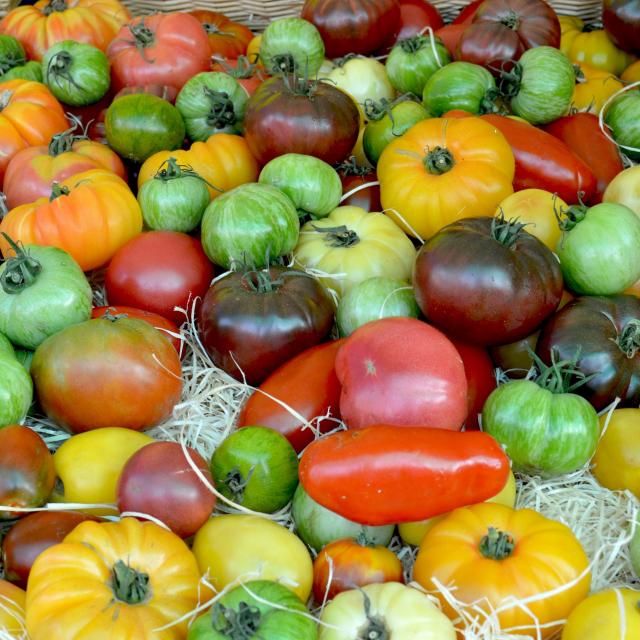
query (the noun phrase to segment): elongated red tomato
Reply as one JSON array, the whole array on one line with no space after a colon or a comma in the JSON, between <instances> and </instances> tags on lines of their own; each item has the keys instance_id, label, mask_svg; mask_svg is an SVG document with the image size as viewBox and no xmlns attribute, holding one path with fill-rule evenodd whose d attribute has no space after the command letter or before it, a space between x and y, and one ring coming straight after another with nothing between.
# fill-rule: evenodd
<instances>
[{"instance_id":1,"label":"elongated red tomato","mask_svg":"<svg viewBox=\"0 0 640 640\"><path fill-rule=\"evenodd\" d=\"M363 430L334 433L311 444L304 452L300 462L299 473L302 486L312 498L326 508L352 521L374 526L423 520L460 507L482 502L496 495L505 485L509 470L509 460L495 440L487 434L475 431L459 432L419 427L400 428L388 425L377 425Z\"/></svg>"},{"instance_id":2,"label":"elongated red tomato","mask_svg":"<svg viewBox=\"0 0 640 640\"><path fill-rule=\"evenodd\" d=\"M314 439L314 431L326 432L336 427L336 421L321 418L329 415L334 418L340 418L339 403L341 387L335 372L335 356L345 340L337 340L307 349L280 367L265 380L249 399L241 412L238 427L256 425L268 427L277 431L286 437L298 453ZM284 407L283 404L292 409L311 424L313 428L309 427ZM268 396L276 397L282 404L277 402Z\"/></svg>"}]
</instances>

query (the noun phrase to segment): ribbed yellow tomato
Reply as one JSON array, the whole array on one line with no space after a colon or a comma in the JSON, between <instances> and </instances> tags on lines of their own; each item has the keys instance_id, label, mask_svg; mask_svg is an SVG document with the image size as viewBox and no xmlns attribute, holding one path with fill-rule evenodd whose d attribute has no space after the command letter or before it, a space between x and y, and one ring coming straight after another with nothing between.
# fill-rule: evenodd
<instances>
[{"instance_id":1,"label":"ribbed yellow tomato","mask_svg":"<svg viewBox=\"0 0 640 640\"><path fill-rule=\"evenodd\" d=\"M601 485L612 490L629 490L640 499L640 439L638 435L640 431L640 408L626 408L614 410L605 433L601 438L592 461L594 465L593 474ZM600 419L602 429L607 418L605 413Z\"/></svg>"},{"instance_id":2,"label":"ribbed yellow tomato","mask_svg":"<svg viewBox=\"0 0 640 640\"><path fill-rule=\"evenodd\" d=\"M175 622L197 606L200 575L195 558L185 543L173 533L151 522L141 522L132 518L125 518L118 522L101 523L86 521L77 526L60 544L50 547L38 556L30 572L26 601L26 626L31 640L185 640L188 624L186 620L163 629L167 625Z\"/></svg>"},{"instance_id":3,"label":"ribbed yellow tomato","mask_svg":"<svg viewBox=\"0 0 640 640\"><path fill-rule=\"evenodd\" d=\"M592 68L584 64L580 64L580 71L577 76L576 83L572 100L572 107L577 110L598 114L607 100L624 86L617 77L609 72Z\"/></svg>"},{"instance_id":4,"label":"ribbed yellow tomato","mask_svg":"<svg viewBox=\"0 0 640 640\"><path fill-rule=\"evenodd\" d=\"M520 222L529 223L525 230L538 238L554 252L561 233L555 211L560 212L564 207L565 211L569 207L562 199L547 191L539 189L524 189L509 196L499 204L496 210L496 215L503 211L506 219L513 219L518 218Z\"/></svg>"},{"instance_id":5,"label":"ribbed yellow tomato","mask_svg":"<svg viewBox=\"0 0 640 640\"><path fill-rule=\"evenodd\" d=\"M435 588L435 580L444 585L455 586L455 598L465 603L475 603L485 611L494 610L497 614L503 631L536 637L534 620L522 607L523 600L540 625L551 625L541 630L541 638L548 638L558 631L559 625L549 624L565 619L577 604L588 595L590 586L589 560L577 539L568 527L528 509L515 510L503 505L483 503L456 510L427 533L420 547L414 568L414 579L429 591ZM451 617L457 615L443 596L439 596L445 612Z\"/></svg>"},{"instance_id":6,"label":"ribbed yellow tomato","mask_svg":"<svg viewBox=\"0 0 640 640\"><path fill-rule=\"evenodd\" d=\"M444 226L459 219L472 216L491 216L500 202L513 192L512 184L515 168L514 156L508 143L500 131L487 122L475 117L458 119L431 118L418 123L386 147L378 162L377 171L381 186L381 201L386 213L410 234L427 240Z\"/></svg>"},{"instance_id":7,"label":"ribbed yellow tomato","mask_svg":"<svg viewBox=\"0 0 640 640\"><path fill-rule=\"evenodd\" d=\"M24 636L25 631L24 612L26 593L21 589L9 582L5 580L0 579L0 632L8 633L12 637L20 638Z\"/></svg>"},{"instance_id":8,"label":"ribbed yellow tomato","mask_svg":"<svg viewBox=\"0 0 640 640\"><path fill-rule=\"evenodd\" d=\"M640 591L629 589L610 589L591 596L582 601L572 612L568 619L562 634L562 640L637 640L640 636Z\"/></svg>"}]
</instances>

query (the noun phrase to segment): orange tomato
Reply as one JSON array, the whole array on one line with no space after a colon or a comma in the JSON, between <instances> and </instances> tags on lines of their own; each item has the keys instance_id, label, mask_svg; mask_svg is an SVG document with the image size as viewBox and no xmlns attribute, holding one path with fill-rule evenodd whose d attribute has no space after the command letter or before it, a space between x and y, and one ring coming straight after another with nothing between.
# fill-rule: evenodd
<instances>
[{"instance_id":1,"label":"orange tomato","mask_svg":"<svg viewBox=\"0 0 640 640\"><path fill-rule=\"evenodd\" d=\"M11 636L18 638L23 637L25 633L24 610L26 593L21 589L7 581L0 579L0 631L5 631Z\"/></svg>"},{"instance_id":2,"label":"orange tomato","mask_svg":"<svg viewBox=\"0 0 640 640\"><path fill-rule=\"evenodd\" d=\"M455 598L464 603L472 603L486 611L496 611L503 631L536 637L535 623L530 614L542 625L565 619L577 604L588 595L590 587L589 561L579 542L568 527L529 509L514 510L503 505L484 503L456 510L427 533L421 545L414 567L414 579L427 590L435 590L446 614L452 618L457 615L444 597L437 592L435 581L454 588ZM559 624L541 628L541 638L549 638L559 630ZM518 604L518 600L526 602L529 614Z\"/></svg>"},{"instance_id":3,"label":"orange tomato","mask_svg":"<svg viewBox=\"0 0 640 640\"><path fill-rule=\"evenodd\" d=\"M260 49L262 37L261 35L256 35L249 43L246 51L246 55L250 62L257 64L259 68L264 70L264 67L261 61L260 56Z\"/></svg>"},{"instance_id":4,"label":"orange tomato","mask_svg":"<svg viewBox=\"0 0 640 640\"><path fill-rule=\"evenodd\" d=\"M640 59L627 67L624 71L621 76L621 80L631 83L635 82L640 81Z\"/></svg>"},{"instance_id":5,"label":"orange tomato","mask_svg":"<svg viewBox=\"0 0 640 640\"><path fill-rule=\"evenodd\" d=\"M239 56L245 54L248 45L254 37L250 29L244 25L231 20L224 15L213 11L201 10L196 10L190 12L203 26L208 36L211 56L217 56L227 59L235 59Z\"/></svg>"}]
</instances>

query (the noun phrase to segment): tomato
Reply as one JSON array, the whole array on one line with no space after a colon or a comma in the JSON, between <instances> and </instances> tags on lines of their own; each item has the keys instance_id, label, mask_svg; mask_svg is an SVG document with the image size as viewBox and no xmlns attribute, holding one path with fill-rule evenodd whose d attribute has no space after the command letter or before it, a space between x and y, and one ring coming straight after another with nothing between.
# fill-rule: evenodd
<instances>
[{"instance_id":1,"label":"tomato","mask_svg":"<svg viewBox=\"0 0 640 640\"><path fill-rule=\"evenodd\" d=\"M106 271L105 287L110 304L131 306L158 314L180 325L191 315L192 307L198 298L203 296L214 276L214 268L207 258L198 240L185 234L168 231L152 231L140 235L121 248L112 259ZM174 260L178 254L181 260Z\"/></svg>"},{"instance_id":2,"label":"tomato","mask_svg":"<svg viewBox=\"0 0 640 640\"><path fill-rule=\"evenodd\" d=\"M572 291L578 294L595 295L612 295L621 293L640 278L640 218L630 209L624 205L611 203L603 203L590 208L583 205L575 205L563 214L567 217L562 219L563 235L557 247L557 251L566 285Z\"/></svg>"},{"instance_id":3,"label":"tomato","mask_svg":"<svg viewBox=\"0 0 640 640\"><path fill-rule=\"evenodd\" d=\"M72 40L91 44L104 51L117 34L119 29L130 17L127 8L117 0L42 0L38 0L34 5L17 7L6 15L0 24L0 30L4 33L16 37L24 47L29 58L40 61L48 49L57 43L66 40Z\"/></svg>"},{"instance_id":4,"label":"tomato","mask_svg":"<svg viewBox=\"0 0 640 640\"><path fill-rule=\"evenodd\" d=\"M620 78L623 81L632 83L635 82L640 81L640 61L636 61L628 66L621 75Z\"/></svg>"},{"instance_id":5,"label":"tomato","mask_svg":"<svg viewBox=\"0 0 640 640\"><path fill-rule=\"evenodd\" d=\"M31 367L31 372L40 403L47 416L63 427L74 433L113 426L142 430L156 425L169 418L175 405L179 402L182 388L181 368L178 354L162 334L142 320L123 318L100 318L72 325L53 335L37 348Z\"/></svg>"},{"instance_id":6,"label":"tomato","mask_svg":"<svg viewBox=\"0 0 640 640\"><path fill-rule=\"evenodd\" d=\"M216 503L216 495L205 485L202 476L208 483L213 484L207 463L195 450L175 442L153 442L136 451L126 462L119 477L116 491L118 508L121 513L143 514L151 516L163 522L169 529L182 538L190 537L210 518ZM192 464L199 469L200 475L193 469Z\"/></svg>"},{"instance_id":7,"label":"tomato","mask_svg":"<svg viewBox=\"0 0 640 640\"><path fill-rule=\"evenodd\" d=\"M616 638L620 640L632 640L640 635L640 610L637 605L640 600L640 591L629 589L608 589L591 596L579 603L569 616L562 633L562 640L598 640L602 638Z\"/></svg>"},{"instance_id":8,"label":"tomato","mask_svg":"<svg viewBox=\"0 0 640 640\"><path fill-rule=\"evenodd\" d=\"M53 94L63 103L75 106L85 106L98 102L108 92L110 85L110 69L109 62L103 51L91 45L68 40L57 44L47 50L43 59L44 81L49 87Z\"/></svg>"},{"instance_id":9,"label":"tomato","mask_svg":"<svg viewBox=\"0 0 640 640\"><path fill-rule=\"evenodd\" d=\"M640 318L640 299L634 296L621 295L605 297L585 296L576 298L551 317L544 326L537 345L537 353L547 365L551 362L551 350L555 351L557 361L570 360L579 355L575 369L588 380L575 391L587 399L599 411L610 405L616 398L620 398L620 407L637 406L640 402L640 357L638 353L637 325Z\"/></svg>"},{"instance_id":10,"label":"tomato","mask_svg":"<svg viewBox=\"0 0 640 640\"><path fill-rule=\"evenodd\" d=\"M212 66L212 71L222 71L235 78L244 89L248 96L252 95L267 77L261 70L257 64L249 60L248 56L239 56L237 60L225 60L221 58L213 58L216 62Z\"/></svg>"},{"instance_id":11,"label":"tomato","mask_svg":"<svg viewBox=\"0 0 640 640\"><path fill-rule=\"evenodd\" d=\"M310 213L315 219L327 216L339 205L342 194L342 185L339 175L330 165L314 157L292 153L277 157L270 161L262 170L259 177L259 182L263 184L269 184L276 187L290 198L301 216Z\"/></svg>"},{"instance_id":12,"label":"tomato","mask_svg":"<svg viewBox=\"0 0 640 640\"><path fill-rule=\"evenodd\" d=\"M624 204L640 216L640 167L634 166L626 169L618 174L609 184L603 196L603 201L615 203Z\"/></svg>"},{"instance_id":13,"label":"tomato","mask_svg":"<svg viewBox=\"0 0 640 640\"><path fill-rule=\"evenodd\" d=\"M89 319L92 305L92 290L82 270L69 254L54 247L43 247L36 245L19 246L12 242L15 255L7 258L0 268L0 332L7 336L15 345L33 350L48 337L68 326Z\"/></svg>"},{"instance_id":14,"label":"tomato","mask_svg":"<svg viewBox=\"0 0 640 640\"><path fill-rule=\"evenodd\" d=\"M246 92L235 78L224 73L215 71L199 73L186 82L176 99L176 106L185 123L187 135L193 141L205 141L212 135L216 133L229 133L236 134L241 132L244 113L248 97Z\"/></svg>"},{"instance_id":15,"label":"tomato","mask_svg":"<svg viewBox=\"0 0 640 640\"><path fill-rule=\"evenodd\" d=\"M33 386L31 377L17 358L11 343L4 335L0 332L0 428L17 423L24 419L32 403L33 397Z\"/></svg>"},{"instance_id":16,"label":"tomato","mask_svg":"<svg viewBox=\"0 0 640 640\"><path fill-rule=\"evenodd\" d=\"M580 65L576 74L576 83L572 100L571 111L575 110L588 112L598 115L609 98L624 87L623 83L610 73L605 71L600 71L592 69L584 65Z\"/></svg>"},{"instance_id":17,"label":"tomato","mask_svg":"<svg viewBox=\"0 0 640 640\"><path fill-rule=\"evenodd\" d=\"M604 10L603 15L603 21L605 29L611 38L614 44L626 51L640 55L640 47L638 38L640 34L640 7L637 0L604 0L603 6Z\"/></svg>"},{"instance_id":18,"label":"tomato","mask_svg":"<svg viewBox=\"0 0 640 640\"><path fill-rule=\"evenodd\" d=\"M352 0L347 4L339 0L306 0L301 13L302 18L314 24L318 29L325 44L327 58L337 58L352 53L367 55L382 47L393 34L397 33L401 18L400 6L397 0Z\"/></svg>"},{"instance_id":19,"label":"tomato","mask_svg":"<svg viewBox=\"0 0 640 640\"><path fill-rule=\"evenodd\" d=\"M519 60L525 51L543 46L560 47L561 30L558 18L552 7L541 0L485 0L474 12L472 20L462 36L458 47L459 59L499 69L502 62Z\"/></svg>"},{"instance_id":20,"label":"tomato","mask_svg":"<svg viewBox=\"0 0 640 640\"><path fill-rule=\"evenodd\" d=\"M561 232L555 213L568 208L567 204L555 194L541 189L522 189L510 195L498 205L495 215L499 216L502 211L506 220L516 220L527 225L523 228L544 243L551 251L555 251L558 242L561 236Z\"/></svg>"},{"instance_id":21,"label":"tomato","mask_svg":"<svg viewBox=\"0 0 640 640\"><path fill-rule=\"evenodd\" d=\"M189 13L201 23L207 34L210 48L210 55L230 59L235 59L246 53L248 44L253 38L253 34L249 28L244 25L231 20L221 13L204 10L196 10Z\"/></svg>"},{"instance_id":22,"label":"tomato","mask_svg":"<svg viewBox=\"0 0 640 640\"><path fill-rule=\"evenodd\" d=\"M63 443L54 454L54 461L56 473L62 484L62 495L54 495L54 501L69 503L113 505L114 506L92 509L83 509L84 513L94 513L100 515L118 513L115 504L117 483L123 468L130 457L137 451L154 440L148 435L124 428L106 427L73 436Z\"/></svg>"},{"instance_id":23,"label":"tomato","mask_svg":"<svg viewBox=\"0 0 640 640\"><path fill-rule=\"evenodd\" d=\"M333 341L306 349L283 364L267 377L258 390L253 393L242 409L238 418L238 426L260 425L268 427L284 435L298 453L313 440L315 431L322 433L335 427L334 419L340 419L339 408L340 386L334 368L336 354L343 341Z\"/></svg>"},{"instance_id":24,"label":"tomato","mask_svg":"<svg viewBox=\"0 0 640 640\"><path fill-rule=\"evenodd\" d=\"M0 631L5 632L12 638L22 637L25 633L24 618L24 608L26 595L23 590L0 578L0 610Z\"/></svg>"},{"instance_id":25,"label":"tomato","mask_svg":"<svg viewBox=\"0 0 640 640\"><path fill-rule=\"evenodd\" d=\"M386 40L385 45L381 50L382 53L387 53L395 45L404 40L420 35L424 32L426 27L430 28L434 31L443 27L444 22L437 8L427 0L398 0L400 7L400 19L399 30Z\"/></svg>"},{"instance_id":26,"label":"tomato","mask_svg":"<svg viewBox=\"0 0 640 640\"><path fill-rule=\"evenodd\" d=\"M388 215L412 235L427 239L445 225L472 212L476 216L492 214L497 204L513 191L514 157L504 136L495 128L477 118L455 120L433 118L419 123L398 139L387 146L380 159L377 170L381 185L381 199L384 210L390 210Z\"/></svg>"},{"instance_id":27,"label":"tomato","mask_svg":"<svg viewBox=\"0 0 640 640\"><path fill-rule=\"evenodd\" d=\"M6 578L21 588L26 589L29 574L35 559L46 549L62 541L77 525L93 517L82 513L71 511L41 511L30 514L14 523L4 537L2 543L2 560Z\"/></svg>"},{"instance_id":28,"label":"tomato","mask_svg":"<svg viewBox=\"0 0 640 640\"><path fill-rule=\"evenodd\" d=\"M295 264L303 268L316 270L326 286L341 296L355 285L371 277L383 275L404 280L409 280L416 251L410 240L388 217L379 212L371 213L353 206L344 206L336 209L325 219L306 222L301 229L298 243L293 252Z\"/></svg>"},{"instance_id":29,"label":"tomato","mask_svg":"<svg viewBox=\"0 0 640 640\"><path fill-rule=\"evenodd\" d=\"M296 535L315 551L319 552L324 546L341 539L348 538L356 539L361 536L365 537L371 544L380 545L389 545L396 525L367 526L351 521L327 509L311 498L305 491L300 483L295 491L291 507L291 513L294 521Z\"/></svg>"},{"instance_id":30,"label":"tomato","mask_svg":"<svg viewBox=\"0 0 640 640\"><path fill-rule=\"evenodd\" d=\"M504 217L492 218L466 218L446 226L419 250L414 270L414 289L418 304L430 323L452 335L473 343L487 345L512 342L530 334L558 307L562 294L562 273L556 257L542 242L527 232L519 222L507 221Z\"/></svg>"},{"instance_id":31,"label":"tomato","mask_svg":"<svg viewBox=\"0 0 640 640\"><path fill-rule=\"evenodd\" d=\"M207 71L210 65L209 43L207 34L197 19L186 13L157 14L136 18L121 28L107 50L112 70L112 82L114 90L118 91L126 86L153 84L173 86L179 89L192 77L203 71Z\"/></svg>"},{"instance_id":32,"label":"tomato","mask_svg":"<svg viewBox=\"0 0 640 640\"><path fill-rule=\"evenodd\" d=\"M300 482L309 495L323 506L355 522L372 525L411 522L428 518L468 504L475 504L496 495L505 485L509 469L508 459L494 439L483 432L459 432L419 427L403 427L378 425L367 429L336 432L314 442L304 451L300 463Z\"/></svg>"},{"instance_id":33,"label":"tomato","mask_svg":"<svg viewBox=\"0 0 640 640\"><path fill-rule=\"evenodd\" d=\"M213 284L204 297L198 318L198 328L203 346L215 364L236 379L244 380L251 385L260 384L281 365L305 350L323 341L332 329L334 318L334 307L332 299L317 279L306 273L278 266L260 271L233 272Z\"/></svg>"},{"instance_id":34,"label":"tomato","mask_svg":"<svg viewBox=\"0 0 640 640\"><path fill-rule=\"evenodd\" d=\"M120 155L136 162L143 162L154 154L166 149L175 149L181 147L185 134L185 125L179 111L167 101L152 95L140 93L119 97L112 103L105 115L105 125L106 137L110 147Z\"/></svg>"},{"instance_id":35,"label":"tomato","mask_svg":"<svg viewBox=\"0 0 640 640\"><path fill-rule=\"evenodd\" d=\"M244 122L245 131L244 136L253 155L261 165L284 153L296 153L315 156L330 164L341 162L350 154L357 141L359 129L359 111L352 98L341 90L324 82L316 83L300 79L274 78L264 82L249 99Z\"/></svg>"},{"instance_id":36,"label":"tomato","mask_svg":"<svg viewBox=\"0 0 640 640\"><path fill-rule=\"evenodd\" d=\"M634 161L640 161L640 91L635 90L619 95L609 104L604 115L604 121L610 130L614 140L624 154Z\"/></svg>"},{"instance_id":37,"label":"tomato","mask_svg":"<svg viewBox=\"0 0 640 640\"><path fill-rule=\"evenodd\" d=\"M210 519L196 534L193 545L193 550L202 574L209 572L209 578L214 588L219 591L236 580L275 580L287 587L305 603L311 592L313 572L311 558L303 542L282 525L258 516L224 514Z\"/></svg>"},{"instance_id":38,"label":"tomato","mask_svg":"<svg viewBox=\"0 0 640 640\"><path fill-rule=\"evenodd\" d=\"M381 211L380 194L380 190L377 175L371 167L359 163L355 156L352 156L349 161L345 161L338 166L338 172L341 178L342 184L343 196L349 196L340 203L344 206L354 206L363 209L368 212L376 212ZM364 126L362 130L362 135L364 135ZM364 162L368 163L365 158Z\"/></svg>"},{"instance_id":39,"label":"tomato","mask_svg":"<svg viewBox=\"0 0 640 640\"><path fill-rule=\"evenodd\" d=\"M371 584L359 589L350 590L340 594L322 610L319 640L348 640L360 634L362 638L410 638L414 640L455 640L456 634L453 624L434 604L427 595L411 587L392 582L384 584Z\"/></svg>"},{"instance_id":40,"label":"tomato","mask_svg":"<svg viewBox=\"0 0 640 640\"><path fill-rule=\"evenodd\" d=\"M497 504L478 504L455 511L429 531L421 544L414 568L414 579L425 589L432 590L441 603L444 611L450 618L456 615L450 604L435 586L435 580L444 585L456 584L456 599L466 604L473 604L488 614L495 611L502 631L534 637L539 633L533 626L533 619L540 625L540 638L549 638L558 631L558 625L589 592L590 583L589 560L576 537L568 527L528 509L516 510ZM528 607L524 611L519 604L525 599Z\"/></svg>"},{"instance_id":41,"label":"tomato","mask_svg":"<svg viewBox=\"0 0 640 640\"><path fill-rule=\"evenodd\" d=\"M183 541L171 532L151 522L140 522L132 518L125 518L117 522L98 523L89 521L79 524L61 543L47 549L36 560L32 568L27 591L26 624L31 640L79 640L89 632L102 633L105 637L141 639L155 636L159 640L184 640L187 630L187 616L198 604L199 571L194 556ZM167 625L163 631L156 630ZM176 624L184 616L184 621Z\"/></svg>"},{"instance_id":42,"label":"tomato","mask_svg":"<svg viewBox=\"0 0 640 640\"><path fill-rule=\"evenodd\" d=\"M53 490L55 479L53 459L40 435L26 426L10 425L0 428L0 505L18 508L41 507L46 503ZM0 521L21 516L25 512L0 511Z\"/></svg>"},{"instance_id":43,"label":"tomato","mask_svg":"<svg viewBox=\"0 0 640 640\"><path fill-rule=\"evenodd\" d=\"M33 60L19 66L15 66L1 75L2 81L7 81L17 79L29 80L38 82L42 82L43 78L41 63Z\"/></svg>"},{"instance_id":44,"label":"tomato","mask_svg":"<svg viewBox=\"0 0 640 640\"><path fill-rule=\"evenodd\" d=\"M635 532L631 541L629 545L629 550L631 557L632 566L637 577L640 577L640 520L635 520L637 521L631 525L634 526L635 524Z\"/></svg>"},{"instance_id":45,"label":"tomato","mask_svg":"<svg viewBox=\"0 0 640 640\"><path fill-rule=\"evenodd\" d=\"M604 193L608 185L624 168L617 146L606 137L600 128L597 116L589 113L577 113L572 115L563 117L545 126L545 130L564 142L589 166L597 180L597 186L591 201L594 205L601 201Z\"/></svg>"},{"instance_id":46,"label":"tomato","mask_svg":"<svg viewBox=\"0 0 640 640\"><path fill-rule=\"evenodd\" d=\"M339 593L374 583L403 582L403 567L398 557L386 547L372 544L364 536L356 540L348 538L332 542L323 548L314 561L314 571L313 592L316 602L322 603L326 600L331 600Z\"/></svg>"},{"instance_id":47,"label":"tomato","mask_svg":"<svg viewBox=\"0 0 640 640\"><path fill-rule=\"evenodd\" d=\"M448 24L440 28L435 32L435 36L441 40L447 49L451 58L456 60L456 55L458 48L459 42L467 28L467 24L457 24ZM484 0L480 0L482 3Z\"/></svg>"}]
</instances>

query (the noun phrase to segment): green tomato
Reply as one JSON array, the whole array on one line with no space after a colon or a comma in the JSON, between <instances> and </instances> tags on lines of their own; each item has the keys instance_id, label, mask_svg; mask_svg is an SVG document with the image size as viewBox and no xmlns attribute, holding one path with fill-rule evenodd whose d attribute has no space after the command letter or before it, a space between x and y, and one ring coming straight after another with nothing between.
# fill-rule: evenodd
<instances>
[{"instance_id":1,"label":"green tomato","mask_svg":"<svg viewBox=\"0 0 640 640\"><path fill-rule=\"evenodd\" d=\"M234 134L242 132L242 123L248 97L247 93L235 78L225 73L219 72L202 72L191 78L184 86L178 95L176 101L176 106L183 118L189 138L194 141L205 141L212 135L216 133L229 133Z\"/></svg>"},{"instance_id":2,"label":"green tomato","mask_svg":"<svg viewBox=\"0 0 640 640\"><path fill-rule=\"evenodd\" d=\"M140 163L155 153L164 150L173 150L181 147L185 136L185 125L179 111L166 100L149 94L133 94L117 98L108 109L105 118L106 136L109 146L121 156Z\"/></svg>"},{"instance_id":3,"label":"green tomato","mask_svg":"<svg viewBox=\"0 0 640 640\"><path fill-rule=\"evenodd\" d=\"M275 187L266 184L248 183L225 193L212 201L205 211L202 222L202 241L205 252L212 262L229 269L236 263L245 264L257 269L264 268L272 260L291 252L296 245L298 239L300 226L297 210L289 197Z\"/></svg>"},{"instance_id":4,"label":"green tomato","mask_svg":"<svg viewBox=\"0 0 640 640\"><path fill-rule=\"evenodd\" d=\"M96 103L106 94L110 86L110 66L108 58L103 51L91 45L70 40L65 40L54 45L48 49L43 58L42 65L44 80L51 91L61 102L74 106L85 106Z\"/></svg>"},{"instance_id":5,"label":"green tomato","mask_svg":"<svg viewBox=\"0 0 640 640\"><path fill-rule=\"evenodd\" d=\"M271 22L262 35L260 47L260 57L268 72L272 75L279 73L294 73L299 76L314 77L324 62L325 47L320 33L312 23L299 18L283 18Z\"/></svg>"},{"instance_id":6,"label":"green tomato","mask_svg":"<svg viewBox=\"0 0 640 640\"><path fill-rule=\"evenodd\" d=\"M630 552L632 565L637 577L640 579L640 520L636 524L636 528L634 536L630 544Z\"/></svg>"},{"instance_id":7,"label":"green tomato","mask_svg":"<svg viewBox=\"0 0 640 640\"><path fill-rule=\"evenodd\" d=\"M348 520L322 506L311 498L304 490L300 483L294 494L292 505L292 515L296 529L296 533L300 539L317 552L331 542L345 538L351 538L355 539L362 535L366 540L372 544L385 546L389 544L395 529L395 525L381 526L366 526Z\"/></svg>"},{"instance_id":8,"label":"green tomato","mask_svg":"<svg viewBox=\"0 0 640 640\"><path fill-rule=\"evenodd\" d=\"M9 339L4 335L0 332L0 357L16 357L14 348Z\"/></svg>"},{"instance_id":9,"label":"green tomato","mask_svg":"<svg viewBox=\"0 0 640 640\"><path fill-rule=\"evenodd\" d=\"M0 344L0 428L21 422L31 407L33 397L33 388L32 379L23 366L9 350L8 340L3 335Z\"/></svg>"},{"instance_id":10,"label":"green tomato","mask_svg":"<svg viewBox=\"0 0 640 640\"><path fill-rule=\"evenodd\" d=\"M370 163L376 166L383 151L391 141L402 135L418 122L429 118L429 113L422 105L411 100L404 100L393 105L381 104L367 105L366 114L369 121L365 128L363 138L363 148Z\"/></svg>"},{"instance_id":11,"label":"green tomato","mask_svg":"<svg viewBox=\"0 0 640 640\"><path fill-rule=\"evenodd\" d=\"M42 66L40 62L32 61L26 62L26 64L14 67L0 76L0 81L4 82L16 79L31 80L29 81L43 82L43 77Z\"/></svg>"},{"instance_id":12,"label":"green tomato","mask_svg":"<svg viewBox=\"0 0 640 640\"><path fill-rule=\"evenodd\" d=\"M374 277L363 281L347 291L338 304L336 319L341 336L348 336L360 326L371 321L387 317L407 317L418 318L420 311L416 301L413 289L409 283L399 280L382 277Z\"/></svg>"},{"instance_id":13,"label":"green tomato","mask_svg":"<svg viewBox=\"0 0 640 640\"><path fill-rule=\"evenodd\" d=\"M189 168L177 164L176 158L170 157L162 166L152 180L146 181L138 191L138 199L145 224L149 228L155 230L166 230L187 233L196 228L201 222L204 212L211 200L207 187L207 183L199 175Z\"/></svg>"},{"instance_id":14,"label":"green tomato","mask_svg":"<svg viewBox=\"0 0 640 640\"><path fill-rule=\"evenodd\" d=\"M570 207L567 213L568 217L564 224L567 228L558 242L556 250L567 287L575 293L589 295L614 295L624 291L640 278L640 220L634 212L625 205L613 203L603 203L590 208L579 206Z\"/></svg>"},{"instance_id":15,"label":"green tomato","mask_svg":"<svg viewBox=\"0 0 640 640\"><path fill-rule=\"evenodd\" d=\"M597 413L591 404L582 397L572 393L555 393L540 386L534 380L515 380L501 385L489 395L482 412L482 426L484 431L495 438L503 447L513 463L514 470L546 476L555 476L576 471L586 464L595 452L600 432Z\"/></svg>"},{"instance_id":16,"label":"green tomato","mask_svg":"<svg viewBox=\"0 0 640 640\"><path fill-rule=\"evenodd\" d=\"M270 184L279 189L288 196L303 216L308 212L317 218L325 217L339 206L342 195L342 184L338 173L327 163L313 156L291 153L277 157L266 164L259 176L259 182L263 184Z\"/></svg>"},{"instance_id":17,"label":"green tomato","mask_svg":"<svg viewBox=\"0 0 640 640\"><path fill-rule=\"evenodd\" d=\"M457 61L449 64L436 71L428 80L423 91L423 104L429 113L437 117L450 110L461 109L473 114L491 113L499 111L494 102L497 91L494 76L486 69L478 65L462 61Z\"/></svg>"},{"instance_id":18,"label":"green tomato","mask_svg":"<svg viewBox=\"0 0 640 640\"><path fill-rule=\"evenodd\" d=\"M0 75L5 73L15 67L24 65L26 62L26 54L22 45L17 39L9 35L2 34L0 37Z\"/></svg>"},{"instance_id":19,"label":"green tomato","mask_svg":"<svg viewBox=\"0 0 640 640\"><path fill-rule=\"evenodd\" d=\"M279 583L267 580L252 580L236 587L221 597L212 607L210 611L195 620L188 633L187 640L228 640L237 638L239 640L317 640L318 634L316 622L308 615L305 605L291 590Z\"/></svg>"},{"instance_id":20,"label":"green tomato","mask_svg":"<svg viewBox=\"0 0 640 640\"><path fill-rule=\"evenodd\" d=\"M28 373L30 373L31 365L35 352L31 350L25 349L15 349L15 355L16 359L20 362Z\"/></svg>"},{"instance_id":21,"label":"green tomato","mask_svg":"<svg viewBox=\"0 0 640 640\"><path fill-rule=\"evenodd\" d=\"M28 245L24 248L14 247L16 254L0 266L0 330L16 345L33 350L48 337L70 325L85 321L91 317L92 301L92 290L81 268L69 254L58 248L46 246Z\"/></svg>"},{"instance_id":22,"label":"green tomato","mask_svg":"<svg viewBox=\"0 0 640 640\"><path fill-rule=\"evenodd\" d=\"M523 118L535 125L549 123L566 114L570 107L575 87L575 71L571 62L562 52L555 48L547 46L541 46L525 51L511 74L521 75L513 80L518 88L516 95L511 100L511 107L514 114Z\"/></svg>"},{"instance_id":23,"label":"green tomato","mask_svg":"<svg viewBox=\"0 0 640 640\"><path fill-rule=\"evenodd\" d=\"M298 458L294 448L283 435L267 427L249 426L237 430L227 437L213 453L210 466L215 485L224 496L251 510L266 513L272 513L286 506L291 500L298 483Z\"/></svg>"},{"instance_id":24,"label":"green tomato","mask_svg":"<svg viewBox=\"0 0 640 640\"><path fill-rule=\"evenodd\" d=\"M451 62L449 52L439 39L432 39L428 37L419 35L398 42L391 51L386 62L387 73L393 87L401 93L412 93L420 97L428 80L438 69Z\"/></svg>"},{"instance_id":25,"label":"green tomato","mask_svg":"<svg viewBox=\"0 0 640 640\"><path fill-rule=\"evenodd\" d=\"M621 147L622 152L631 159L635 161L640 161L640 91L635 90L618 96L611 103L604 114L604 121L611 130L614 139Z\"/></svg>"}]
</instances>

